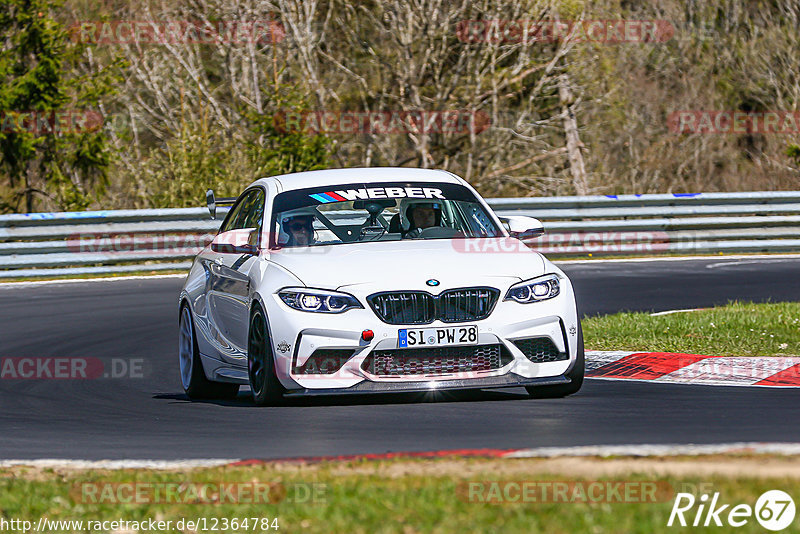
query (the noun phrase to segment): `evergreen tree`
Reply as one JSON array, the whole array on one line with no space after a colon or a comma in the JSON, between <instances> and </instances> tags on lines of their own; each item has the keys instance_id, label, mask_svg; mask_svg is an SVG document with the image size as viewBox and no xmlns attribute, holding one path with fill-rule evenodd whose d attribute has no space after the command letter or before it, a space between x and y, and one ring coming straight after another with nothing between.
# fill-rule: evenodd
<instances>
[{"instance_id":1,"label":"evergreen tree","mask_svg":"<svg viewBox=\"0 0 800 534\"><path fill-rule=\"evenodd\" d=\"M106 172L111 157L102 129L102 119L97 107L103 97L112 93L120 62L114 61L102 70L86 69L85 44L71 41L69 30L55 17L62 0L0 0L0 106L0 194L0 211L31 211L44 208L68 210L87 208L93 194L103 189L107 179Z\"/></svg>"}]
</instances>

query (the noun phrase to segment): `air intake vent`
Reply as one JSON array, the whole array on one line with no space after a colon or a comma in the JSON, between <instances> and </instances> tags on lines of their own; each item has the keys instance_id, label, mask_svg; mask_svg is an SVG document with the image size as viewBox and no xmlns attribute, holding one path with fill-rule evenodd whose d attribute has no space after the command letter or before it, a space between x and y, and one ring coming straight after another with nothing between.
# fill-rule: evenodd
<instances>
[{"instance_id":1,"label":"air intake vent","mask_svg":"<svg viewBox=\"0 0 800 534\"><path fill-rule=\"evenodd\" d=\"M347 349L317 349L306 361L302 366L297 366L296 361L292 372L297 375L331 375L339 371L344 364L353 356L354 351Z\"/></svg>"},{"instance_id":2,"label":"air intake vent","mask_svg":"<svg viewBox=\"0 0 800 534\"><path fill-rule=\"evenodd\" d=\"M528 360L535 363L541 363L568 360L569 356L566 352L560 353L550 338L546 337L533 338L514 340L513 343L521 350Z\"/></svg>"},{"instance_id":3,"label":"air intake vent","mask_svg":"<svg viewBox=\"0 0 800 534\"><path fill-rule=\"evenodd\" d=\"M498 370L514 360L502 344L489 345L466 346L460 347L441 347L418 349L375 350L365 360L362 365L362 369L371 374L383 377L420 376L445 375L450 374Z\"/></svg>"}]
</instances>

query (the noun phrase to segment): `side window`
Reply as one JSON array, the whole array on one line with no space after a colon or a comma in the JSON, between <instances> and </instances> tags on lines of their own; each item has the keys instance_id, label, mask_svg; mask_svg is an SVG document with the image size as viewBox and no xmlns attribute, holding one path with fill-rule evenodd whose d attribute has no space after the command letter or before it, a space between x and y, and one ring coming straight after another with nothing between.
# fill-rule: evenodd
<instances>
[{"instance_id":1,"label":"side window","mask_svg":"<svg viewBox=\"0 0 800 534\"><path fill-rule=\"evenodd\" d=\"M252 201L245 211L243 208L243 224L242 228L256 228L260 229L262 226L265 207L264 204L264 192L260 189L256 189L254 193Z\"/></svg>"},{"instance_id":2,"label":"side window","mask_svg":"<svg viewBox=\"0 0 800 534\"><path fill-rule=\"evenodd\" d=\"M239 199L227 215L220 229L220 233L229 231L235 229L235 224L243 208L247 203L248 199L252 193L248 193L247 195Z\"/></svg>"},{"instance_id":3,"label":"side window","mask_svg":"<svg viewBox=\"0 0 800 534\"><path fill-rule=\"evenodd\" d=\"M499 232L495 229L494 225L485 212L477 203L464 203L458 207L457 219L459 227L470 237L499 236Z\"/></svg>"},{"instance_id":4,"label":"side window","mask_svg":"<svg viewBox=\"0 0 800 534\"><path fill-rule=\"evenodd\" d=\"M253 189L240 199L233 208L220 231L225 232L233 230L249 228L261 228L264 210L264 192L260 189Z\"/></svg>"}]
</instances>

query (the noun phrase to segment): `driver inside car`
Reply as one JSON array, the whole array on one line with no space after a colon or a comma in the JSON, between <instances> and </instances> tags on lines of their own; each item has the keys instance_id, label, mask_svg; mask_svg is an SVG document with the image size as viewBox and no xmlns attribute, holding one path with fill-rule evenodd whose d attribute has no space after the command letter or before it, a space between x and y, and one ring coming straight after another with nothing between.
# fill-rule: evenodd
<instances>
[{"instance_id":1,"label":"driver inside car","mask_svg":"<svg viewBox=\"0 0 800 534\"><path fill-rule=\"evenodd\" d=\"M442 217L442 207L441 203L433 201L420 202L410 203L404 207L405 218L403 226L407 228L403 233L404 237L411 238L419 238L424 229L441 225Z\"/></svg>"},{"instance_id":2,"label":"driver inside car","mask_svg":"<svg viewBox=\"0 0 800 534\"><path fill-rule=\"evenodd\" d=\"M284 218L282 226L283 232L288 235L288 239L284 246L309 246L315 243L313 226L314 218L312 215L297 215Z\"/></svg>"}]
</instances>

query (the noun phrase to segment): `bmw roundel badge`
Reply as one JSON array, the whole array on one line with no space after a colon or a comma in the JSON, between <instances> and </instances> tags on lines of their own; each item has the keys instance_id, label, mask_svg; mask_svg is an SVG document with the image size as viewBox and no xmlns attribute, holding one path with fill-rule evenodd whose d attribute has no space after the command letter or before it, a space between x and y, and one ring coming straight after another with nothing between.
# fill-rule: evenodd
<instances>
[{"instance_id":1,"label":"bmw roundel badge","mask_svg":"<svg viewBox=\"0 0 800 534\"><path fill-rule=\"evenodd\" d=\"M440 283L438 280L434 279L430 279L426 281L426 283L427 285L433 287L440 285Z\"/></svg>"}]
</instances>

